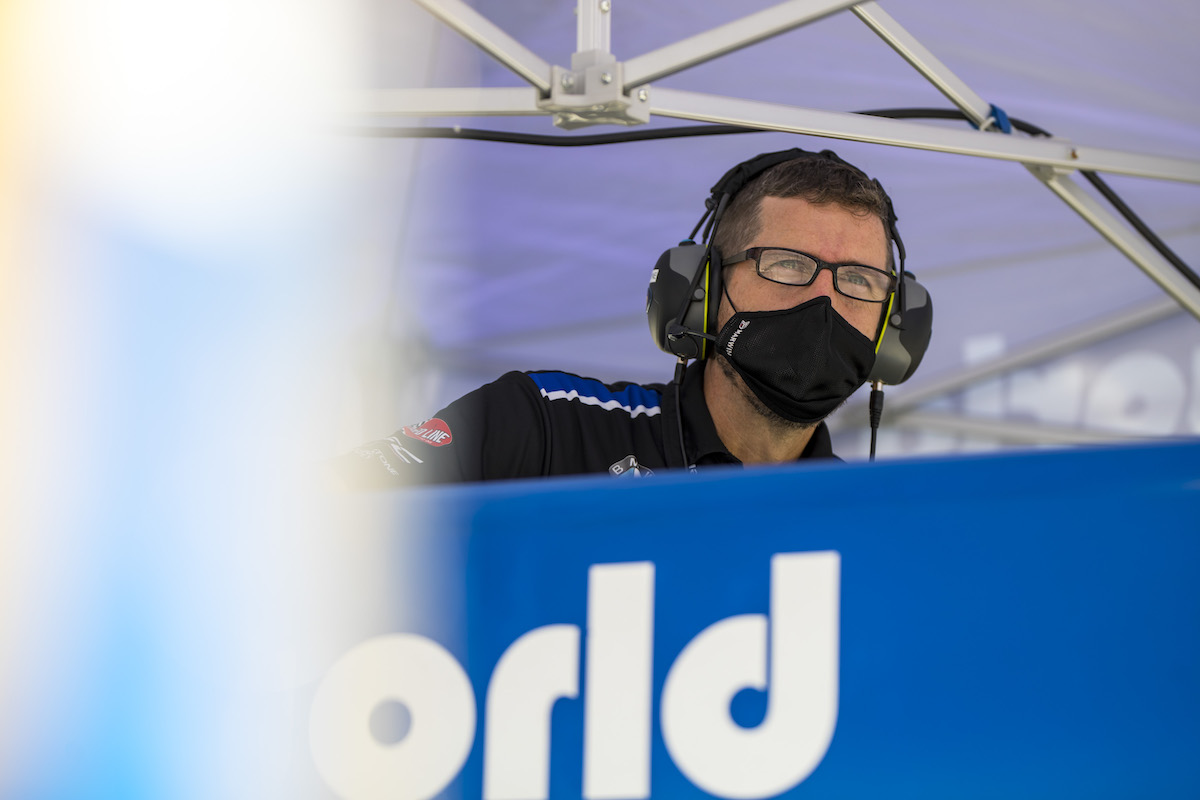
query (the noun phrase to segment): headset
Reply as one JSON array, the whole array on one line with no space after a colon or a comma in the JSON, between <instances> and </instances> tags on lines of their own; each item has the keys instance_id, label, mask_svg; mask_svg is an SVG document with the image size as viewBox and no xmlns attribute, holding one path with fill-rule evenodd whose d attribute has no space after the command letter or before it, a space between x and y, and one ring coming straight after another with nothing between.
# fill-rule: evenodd
<instances>
[{"instance_id":1,"label":"headset","mask_svg":"<svg viewBox=\"0 0 1200 800\"><path fill-rule=\"evenodd\" d=\"M652 337L659 348L683 361L708 357L718 333L717 314L722 294L722 256L713 246L715 235L728 203L747 183L778 164L795 159L826 159L849 165L829 149L818 152L795 149L762 154L730 169L712 188L705 211L690 237L661 255L652 271L648 289L646 311ZM898 232L892 202L877 180L873 181L886 198L888 235L898 254L896 273L900 278L896 291L882 306L880 332L876 340L876 362L868 378L868 383L894 385L904 382L916 371L927 349L932 334L932 305L929 293L905 267L905 249ZM702 245L694 238L708 219Z\"/></svg>"}]
</instances>

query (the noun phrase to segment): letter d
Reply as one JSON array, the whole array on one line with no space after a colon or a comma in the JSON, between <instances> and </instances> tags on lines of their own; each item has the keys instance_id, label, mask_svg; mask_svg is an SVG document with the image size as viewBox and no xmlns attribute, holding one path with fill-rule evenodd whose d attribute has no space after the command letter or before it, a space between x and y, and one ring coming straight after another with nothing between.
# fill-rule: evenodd
<instances>
[{"instance_id":1,"label":"letter d","mask_svg":"<svg viewBox=\"0 0 1200 800\"><path fill-rule=\"evenodd\" d=\"M770 623L765 615L738 615L718 621L697 635L683 650L668 672L662 695L661 721L664 740L676 765L697 786L713 795L729 798L760 798L776 795L797 785L817 767L829 747L836 723L838 702L839 555L835 552L776 554L771 562ZM744 687L768 691L767 713L762 723L753 729L740 728L730 717L730 702Z\"/></svg>"}]
</instances>

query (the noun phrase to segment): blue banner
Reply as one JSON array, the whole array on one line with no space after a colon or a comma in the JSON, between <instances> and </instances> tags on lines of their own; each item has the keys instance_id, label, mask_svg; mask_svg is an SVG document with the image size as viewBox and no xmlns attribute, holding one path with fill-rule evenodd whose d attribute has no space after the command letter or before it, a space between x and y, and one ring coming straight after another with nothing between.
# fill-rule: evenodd
<instances>
[{"instance_id":1,"label":"blue banner","mask_svg":"<svg viewBox=\"0 0 1200 800\"><path fill-rule=\"evenodd\" d=\"M420 559L426 611L406 629L368 639L333 664L315 692L310 719L313 759L329 787L346 797L632 798L655 797L1196 797L1200 789L1200 443L1189 443L941 460L713 471L692 475L535 481L413 492L399 502L422 523L407 537L409 557ZM379 716L386 711L403 722L392 734L380 734Z\"/></svg>"}]
</instances>

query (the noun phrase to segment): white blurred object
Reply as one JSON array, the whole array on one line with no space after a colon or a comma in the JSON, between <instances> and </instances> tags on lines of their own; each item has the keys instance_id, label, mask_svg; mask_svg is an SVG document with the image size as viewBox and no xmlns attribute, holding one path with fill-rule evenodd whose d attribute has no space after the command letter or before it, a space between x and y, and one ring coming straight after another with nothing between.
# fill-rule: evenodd
<instances>
[{"instance_id":1,"label":"white blurred object","mask_svg":"<svg viewBox=\"0 0 1200 800\"><path fill-rule=\"evenodd\" d=\"M387 562L379 556L374 519L340 519L320 480L320 461L334 454L342 398L338 381L352 300L378 267L360 252L359 239L372 237L356 213L373 201L369 152L362 142L336 134L327 120L333 97L364 78L361 8L342 3L223 0L188 2L43 0L23 3L5 18L20 103L12 117L20 175L5 176L4 197L18 198L21 259L5 278L18 293L14 357L5 359L5 500L0 556L4 606L0 621L0 796L227 797L303 796L305 766L291 757L293 726L304 726L296 689L317 678L343 637L378 617ZM356 533L333 548L328 536L342 522Z\"/></svg>"}]
</instances>

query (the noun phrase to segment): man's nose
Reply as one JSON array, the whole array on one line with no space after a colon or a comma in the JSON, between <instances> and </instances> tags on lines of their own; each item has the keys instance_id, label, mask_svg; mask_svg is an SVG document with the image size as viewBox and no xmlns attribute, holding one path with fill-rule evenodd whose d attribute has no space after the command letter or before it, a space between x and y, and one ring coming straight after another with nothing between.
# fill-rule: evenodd
<instances>
[{"instance_id":1,"label":"man's nose","mask_svg":"<svg viewBox=\"0 0 1200 800\"><path fill-rule=\"evenodd\" d=\"M830 269L820 269L809 286L809 293L812 297L823 296L827 296L833 299L837 293L834 284L834 272Z\"/></svg>"}]
</instances>

